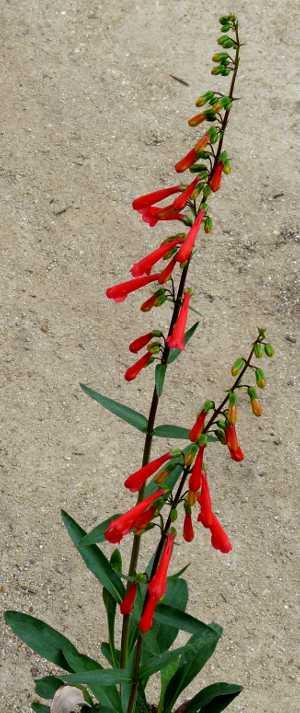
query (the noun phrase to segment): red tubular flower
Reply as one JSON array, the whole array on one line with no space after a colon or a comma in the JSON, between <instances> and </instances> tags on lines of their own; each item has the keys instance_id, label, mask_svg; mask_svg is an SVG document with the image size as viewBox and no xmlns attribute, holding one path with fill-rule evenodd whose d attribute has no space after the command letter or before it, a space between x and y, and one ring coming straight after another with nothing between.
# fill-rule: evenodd
<instances>
[{"instance_id":1,"label":"red tubular flower","mask_svg":"<svg viewBox=\"0 0 300 713\"><path fill-rule=\"evenodd\" d=\"M141 305L140 309L144 312L150 311L153 307L158 306L163 303L166 299L163 288L160 288L152 295Z\"/></svg>"},{"instance_id":2,"label":"red tubular flower","mask_svg":"<svg viewBox=\"0 0 300 713\"><path fill-rule=\"evenodd\" d=\"M150 227L154 227L158 221L163 220L178 220L182 221L185 217L184 215L170 207L162 208L158 208L154 206L149 206L151 207L145 209L142 213L142 218L144 222L148 223Z\"/></svg>"},{"instance_id":3,"label":"red tubular flower","mask_svg":"<svg viewBox=\"0 0 300 713\"><path fill-rule=\"evenodd\" d=\"M204 409L202 409L197 418L195 423L189 433L189 437L190 441L195 442L198 440L202 432L204 426L207 413Z\"/></svg>"},{"instance_id":4,"label":"red tubular flower","mask_svg":"<svg viewBox=\"0 0 300 713\"><path fill-rule=\"evenodd\" d=\"M184 337L185 329L187 321L188 315L189 304L191 297L191 292L186 291L184 295L183 302L176 322L173 328L171 335L167 339L167 343L170 349L176 348L181 350L185 350Z\"/></svg>"},{"instance_id":5,"label":"red tubular flower","mask_svg":"<svg viewBox=\"0 0 300 713\"><path fill-rule=\"evenodd\" d=\"M223 527L215 514L213 514L212 524L210 525L211 535L211 543L214 548L224 553L229 553L232 549L232 545Z\"/></svg>"},{"instance_id":6,"label":"red tubular flower","mask_svg":"<svg viewBox=\"0 0 300 713\"><path fill-rule=\"evenodd\" d=\"M208 183L209 186L213 192L217 192L219 190L221 183L222 176L224 165L222 162L217 162L217 163L214 169L211 177Z\"/></svg>"},{"instance_id":7,"label":"red tubular flower","mask_svg":"<svg viewBox=\"0 0 300 713\"><path fill-rule=\"evenodd\" d=\"M174 200L172 204L172 208L175 210L181 210L184 208L191 197L199 181L199 176L196 176L196 177L178 197Z\"/></svg>"},{"instance_id":8,"label":"red tubular flower","mask_svg":"<svg viewBox=\"0 0 300 713\"><path fill-rule=\"evenodd\" d=\"M196 458L189 480L189 490L196 492L199 490L202 484L203 464L204 451L206 446L202 445L199 449Z\"/></svg>"},{"instance_id":9,"label":"red tubular flower","mask_svg":"<svg viewBox=\"0 0 300 713\"><path fill-rule=\"evenodd\" d=\"M143 368L145 368L150 362L152 358L152 356L151 352L146 352L141 358L125 371L124 377L127 381L131 381L135 379Z\"/></svg>"},{"instance_id":10,"label":"red tubular flower","mask_svg":"<svg viewBox=\"0 0 300 713\"><path fill-rule=\"evenodd\" d=\"M146 208L154 204L163 200L171 195L175 193L180 193L181 189L180 185L176 185L171 187L157 190L153 192L136 198L132 203L132 208L138 211L142 211Z\"/></svg>"},{"instance_id":11,"label":"red tubular flower","mask_svg":"<svg viewBox=\"0 0 300 713\"><path fill-rule=\"evenodd\" d=\"M156 571L149 583L147 592L148 594L146 604L141 618L139 624L139 628L144 634L152 627L155 608L160 600L166 592L167 586L167 574L170 561L172 554L174 543L175 535L170 533L167 537Z\"/></svg>"},{"instance_id":12,"label":"red tubular flower","mask_svg":"<svg viewBox=\"0 0 300 713\"><path fill-rule=\"evenodd\" d=\"M162 271L159 276L158 281L161 285L168 281L171 276L176 264L177 260L177 256L175 255L166 266Z\"/></svg>"},{"instance_id":13,"label":"red tubular flower","mask_svg":"<svg viewBox=\"0 0 300 713\"><path fill-rule=\"evenodd\" d=\"M193 249L202 221L205 215L205 210L200 210L192 226L187 234L186 238L182 244L176 256L177 261L181 263L185 262L189 259Z\"/></svg>"},{"instance_id":14,"label":"red tubular flower","mask_svg":"<svg viewBox=\"0 0 300 713\"><path fill-rule=\"evenodd\" d=\"M230 452L230 455L232 459L238 462L243 460L245 456L239 444L237 436L236 429L234 424L228 424L225 430L226 443Z\"/></svg>"},{"instance_id":15,"label":"red tubular flower","mask_svg":"<svg viewBox=\"0 0 300 713\"><path fill-rule=\"evenodd\" d=\"M106 295L109 299L113 299L117 302L122 302L127 298L128 294L147 285L156 280L157 280L159 275L155 274L155 275L144 276L138 277L111 287L106 290Z\"/></svg>"},{"instance_id":16,"label":"red tubular flower","mask_svg":"<svg viewBox=\"0 0 300 713\"><path fill-rule=\"evenodd\" d=\"M184 519L183 532L183 537L186 542L191 542L194 538L194 532L191 513L189 510L186 510Z\"/></svg>"},{"instance_id":17,"label":"red tubular flower","mask_svg":"<svg viewBox=\"0 0 300 713\"><path fill-rule=\"evenodd\" d=\"M210 138L207 132L195 145L179 162L175 165L175 169L177 173L183 172L192 166L196 161L198 157L198 152L202 150L210 142Z\"/></svg>"},{"instance_id":18,"label":"red tubular flower","mask_svg":"<svg viewBox=\"0 0 300 713\"><path fill-rule=\"evenodd\" d=\"M166 492L162 489L159 489L125 513L118 517L110 523L104 534L106 540L112 543L119 543L125 535L129 533L137 524L143 513L149 510L154 502Z\"/></svg>"},{"instance_id":19,"label":"red tubular flower","mask_svg":"<svg viewBox=\"0 0 300 713\"><path fill-rule=\"evenodd\" d=\"M213 524L214 518L215 516L212 510L212 505L210 493L207 478L205 471L202 472L202 477L201 492L198 498L198 501L201 509L199 514L198 519L206 528L211 528Z\"/></svg>"},{"instance_id":20,"label":"red tubular flower","mask_svg":"<svg viewBox=\"0 0 300 713\"><path fill-rule=\"evenodd\" d=\"M164 243L145 257L133 265L130 270L131 273L135 278L144 274L149 274L154 264L160 260L173 248L183 241L181 237L177 237L172 240L166 243Z\"/></svg>"},{"instance_id":21,"label":"red tubular flower","mask_svg":"<svg viewBox=\"0 0 300 713\"><path fill-rule=\"evenodd\" d=\"M135 534L140 535L144 530L148 524L150 522L154 516L155 512L155 507L151 507L146 511L139 517L135 523L134 530Z\"/></svg>"},{"instance_id":22,"label":"red tubular flower","mask_svg":"<svg viewBox=\"0 0 300 713\"><path fill-rule=\"evenodd\" d=\"M123 616L131 614L133 609L134 604L137 592L137 585L138 584L135 583L131 584L120 605L120 611Z\"/></svg>"},{"instance_id":23,"label":"red tubular flower","mask_svg":"<svg viewBox=\"0 0 300 713\"><path fill-rule=\"evenodd\" d=\"M151 331L139 337L133 341L129 344L129 351L133 353L136 353L142 348L152 339L153 335L153 331Z\"/></svg>"},{"instance_id":24,"label":"red tubular flower","mask_svg":"<svg viewBox=\"0 0 300 713\"><path fill-rule=\"evenodd\" d=\"M139 491L149 477L155 473L164 463L172 457L170 452L168 452L151 461L132 474L126 479L124 483L125 487L134 492Z\"/></svg>"}]
</instances>

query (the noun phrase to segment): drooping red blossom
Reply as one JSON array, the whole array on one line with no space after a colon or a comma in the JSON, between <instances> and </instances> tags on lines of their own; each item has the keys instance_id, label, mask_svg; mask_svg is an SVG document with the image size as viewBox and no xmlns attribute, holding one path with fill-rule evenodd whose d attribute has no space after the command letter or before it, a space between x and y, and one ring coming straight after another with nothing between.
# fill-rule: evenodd
<instances>
[{"instance_id":1,"label":"drooping red blossom","mask_svg":"<svg viewBox=\"0 0 300 713\"><path fill-rule=\"evenodd\" d=\"M175 169L178 173L186 171L189 168L197 161L198 156L198 152L205 148L205 146L209 143L210 139L209 134L207 133L202 137L201 137L192 149L175 165Z\"/></svg>"},{"instance_id":2,"label":"drooping red blossom","mask_svg":"<svg viewBox=\"0 0 300 713\"><path fill-rule=\"evenodd\" d=\"M172 554L174 543L175 535L170 533L167 537L159 562L157 569L148 585L147 594L147 598L143 613L139 623L139 628L142 633L146 633L152 626L155 609L160 600L166 592L167 586L167 574L170 561Z\"/></svg>"},{"instance_id":3,"label":"drooping red blossom","mask_svg":"<svg viewBox=\"0 0 300 713\"><path fill-rule=\"evenodd\" d=\"M135 379L143 368L145 368L150 362L153 357L152 353L147 351L140 359L127 369L124 375L124 377L127 381L131 381Z\"/></svg>"},{"instance_id":4,"label":"drooping red blossom","mask_svg":"<svg viewBox=\"0 0 300 713\"><path fill-rule=\"evenodd\" d=\"M203 462L204 452L206 445L201 445L198 451L192 471L189 480L189 490L195 492L199 490L202 484Z\"/></svg>"},{"instance_id":5,"label":"drooping red blossom","mask_svg":"<svg viewBox=\"0 0 300 713\"><path fill-rule=\"evenodd\" d=\"M158 202L159 202L172 195L181 191L181 185L175 185L173 186L155 191L136 198L132 203L132 208L138 211L142 211L146 208L153 205Z\"/></svg>"},{"instance_id":6,"label":"drooping red blossom","mask_svg":"<svg viewBox=\"0 0 300 713\"><path fill-rule=\"evenodd\" d=\"M219 189L221 185L222 175L224 166L223 162L217 162L217 163L214 169L211 177L208 183L209 186L213 192L217 192Z\"/></svg>"},{"instance_id":7,"label":"drooping red blossom","mask_svg":"<svg viewBox=\"0 0 300 713\"><path fill-rule=\"evenodd\" d=\"M150 523L154 516L155 512L155 506L154 506L152 507L151 507L143 513L140 516L135 523L134 532L138 535L142 534L142 533L148 524L149 523Z\"/></svg>"},{"instance_id":8,"label":"drooping red blossom","mask_svg":"<svg viewBox=\"0 0 300 713\"><path fill-rule=\"evenodd\" d=\"M164 302L165 300L164 295L160 293L161 288L152 295L141 305L140 310L144 312L150 311L153 307L158 306Z\"/></svg>"},{"instance_id":9,"label":"drooping red blossom","mask_svg":"<svg viewBox=\"0 0 300 713\"><path fill-rule=\"evenodd\" d=\"M197 418L192 428L189 433L189 437L190 441L195 442L198 440L202 432L204 426L207 413L204 409L202 409Z\"/></svg>"},{"instance_id":10,"label":"drooping red blossom","mask_svg":"<svg viewBox=\"0 0 300 713\"><path fill-rule=\"evenodd\" d=\"M175 247L182 242L182 237L175 237L174 239L166 243L164 243L145 257L140 260L133 265L130 270L131 273L135 278L144 274L149 274L154 264L163 258L171 249Z\"/></svg>"},{"instance_id":11,"label":"drooping red blossom","mask_svg":"<svg viewBox=\"0 0 300 713\"><path fill-rule=\"evenodd\" d=\"M149 477L155 473L164 463L172 457L171 453L168 452L151 461L133 473L126 479L124 483L125 487L134 492L139 491Z\"/></svg>"},{"instance_id":12,"label":"drooping red blossom","mask_svg":"<svg viewBox=\"0 0 300 713\"><path fill-rule=\"evenodd\" d=\"M183 537L186 542L191 542L194 538L194 530L192 520L191 512L188 510L186 510L184 519L183 530Z\"/></svg>"},{"instance_id":13,"label":"drooping red blossom","mask_svg":"<svg viewBox=\"0 0 300 713\"><path fill-rule=\"evenodd\" d=\"M112 299L117 302L122 302L127 298L128 294L145 286L157 280L159 275L155 274L156 275L143 276L134 278L128 281L115 285L111 287L106 290L106 296L110 299Z\"/></svg>"},{"instance_id":14,"label":"drooping red blossom","mask_svg":"<svg viewBox=\"0 0 300 713\"><path fill-rule=\"evenodd\" d=\"M173 202L171 207L175 210L182 210L186 205L192 196L193 193L199 181L199 176L196 176L196 177L185 189Z\"/></svg>"},{"instance_id":15,"label":"drooping red blossom","mask_svg":"<svg viewBox=\"0 0 300 713\"><path fill-rule=\"evenodd\" d=\"M198 516L198 520L207 528L211 528L213 522L214 514L212 508L212 503L206 474L205 471L202 471L202 475L201 490L198 500L200 507L200 512Z\"/></svg>"},{"instance_id":16,"label":"drooping red blossom","mask_svg":"<svg viewBox=\"0 0 300 713\"><path fill-rule=\"evenodd\" d=\"M137 592L137 585L136 583L132 583L129 587L129 588L122 601L120 605L120 611L123 616L131 614L133 610L134 605Z\"/></svg>"},{"instance_id":17,"label":"drooping red blossom","mask_svg":"<svg viewBox=\"0 0 300 713\"><path fill-rule=\"evenodd\" d=\"M215 514L213 514L212 524L210 525L211 535L211 543L214 548L224 553L229 553L232 549L232 545L227 534L224 529L219 520Z\"/></svg>"},{"instance_id":18,"label":"drooping red blossom","mask_svg":"<svg viewBox=\"0 0 300 713\"><path fill-rule=\"evenodd\" d=\"M181 263L185 263L189 259L195 244L196 239L203 219L205 215L205 210L200 210L195 220L179 250L176 256L177 261Z\"/></svg>"},{"instance_id":19,"label":"drooping red blossom","mask_svg":"<svg viewBox=\"0 0 300 713\"><path fill-rule=\"evenodd\" d=\"M159 275L158 282L161 284L163 284L169 280L175 267L177 260L176 254L169 262Z\"/></svg>"},{"instance_id":20,"label":"drooping red blossom","mask_svg":"<svg viewBox=\"0 0 300 713\"><path fill-rule=\"evenodd\" d=\"M234 424L228 424L225 430L225 436L227 445L232 459L238 462L243 460L245 456L243 451L240 446L236 432L236 428Z\"/></svg>"},{"instance_id":21,"label":"drooping red blossom","mask_svg":"<svg viewBox=\"0 0 300 713\"><path fill-rule=\"evenodd\" d=\"M129 344L129 351L133 353L136 353L145 346L151 340L154 335L153 336L153 331L151 331L139 337L133 341Z\"/></svg>"},{"instance_id":22,"label":"drooping red blossom","mask_svg":"<svg viewBox=\"0 0 300 713\"><path fill-rule=\"evenodd\" d=\"M160 208L153 206L148 207L142 213L142 218L150 227L154 227L158 221L164 221L175 220L184 221L185 215L169 207L164 208Z\"/></svg>"},{"instance_id":23,"label":"drooping red blossom","mask_svg":"<svg viewBox=\"0 0 300 713\"><path fill-rule=\"evenodd\" d=\"M162 489L159 489L128 511L118 517L110 523L104 534L105 539L112 543L119 543L125 535L129 533L135 527L142 515L144 513L149 510L154 502L166 492Z\"/></svg>"},{"instance_id":24,"label":"drooping red blossom","mask_svg":"<svg viewBox=\"0 0 300 713\"><path fill-rule=\"evenodd\" d=\"M170 349L176 349L185 350L184 336L188 315L189 305L191 297L191 293L188 291L186 291L183 298L183 301L178 317L170 335L167 339L167 343Z\"/></svg>"}]
</instances>

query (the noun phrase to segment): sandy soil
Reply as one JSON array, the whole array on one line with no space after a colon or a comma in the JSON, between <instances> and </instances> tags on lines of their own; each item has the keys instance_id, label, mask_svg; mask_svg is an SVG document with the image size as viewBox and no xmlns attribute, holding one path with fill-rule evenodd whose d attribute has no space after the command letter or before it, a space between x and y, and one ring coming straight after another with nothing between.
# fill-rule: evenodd
<instances>
[{"instance_id":1,"label":"sandy soil","mask_svg":"<svg viewBox=\"0 0 300 713\"><path fill-rule=\"evenodd\" d=\"M208 461L215 501L234 543L234 553L226 558L211 550L207 536L200 532L194 545L177 548L174 567L190 561L190 611L205 621L216 620L225 627L224 639L200 683L222 680L241 682L246 688L230 709L234 713L279 713L300 708L297 655L297 494L296 361L300 311L297 299L297 260L300 240L296 220L295 134L300 106L296 96L295 39L296 3L286 0L228 3L161 0L140 2L84 0L3 0L1 11L1 247L2 425L1 448L1 606L33 612L67 634L81 649L93 655L106 631L97 582L88 574L69 541L59 518L63 506L86 528L132 502L122 488L123 477L141 461L142 437L83 396L78 385L80 380L147 413L152 383L151 369L128 388L122 375L129 362L127 343L149 326L168 325L168 309L145 318L138 311L139 295L118 306L105 300L104 288L123 278L132 262L168 233L164 227L152 232L131 213L131 197L173 180L173 162L190 146L191 134L185 122L199 93L209 87L210 56L215 49L218 14L238 9L242 36L247 43L243 50L237 103L226 143L234 162L234 171L212 202L216 228L194 262L189 282L195 289L195 302L204 318L188 352L171 369L157 421L189 425L204 398L219 398L230 383L229 367L234 357L248 348L258 325L267 325L277 356L267 364L269 385L263 396L265 415L259 422L250 416L245 402L240 424L241 439L248 456L241 466L230 462L220 447L211 450ZM3 637L0 695L1 713L29 713L33 677L50 669L1 625ZM181 76L190 86L179 84L170 75Z\"/></svg>"}]
</instances>

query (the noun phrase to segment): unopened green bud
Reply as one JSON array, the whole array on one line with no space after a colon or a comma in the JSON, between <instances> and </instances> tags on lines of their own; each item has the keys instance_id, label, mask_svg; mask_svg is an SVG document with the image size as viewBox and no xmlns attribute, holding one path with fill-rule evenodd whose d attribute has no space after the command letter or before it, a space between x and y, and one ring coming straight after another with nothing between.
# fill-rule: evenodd
<instances>
[{"instance_id":1,"label":"unopened green bud","mask_svg":"<svg viewBox=\"0 0 300 713\"><path fill-rule=\"evenodd\" d=\"M266 380L264 372L261 368L257 368L256 367L255 372L256 383L259 388L265 388L266 384Z\"/></svg>"},{"instance_id":2,"label":"unopened green bud","mask_svg":"<svg viewBox=\"0 0 300 713\"><path fill-rule=\"evenodd\" d=\"M157 307L162 305L167 300L167 296L164 292L164 294L160 294L159 297L158 295L155 301L155 306Z\"/></svg>"},{"instance_id":3,"label":"unopened green bud","mask_svg":"<svg viewBox=\"0 0 300 713\"><path fill-rule=\"evenodd\" d=\"M204 223L204 230L206 234L209 234L213 229L213 221L211 217L210 216L206 216Z\"/></svg>"},{"instance_id":4,"label":"unopened green bud","mask_svg":"<svg viewBox=\"0 0 300 713\"><path fill-rule=\"evenodd\" d=\"M208 443L208 436L206 434L202 434L199 438L198 440L198 444L201 445L205 445L205 447Z\"/></svg>"},{"instance_id":5,"label":"unopened green bud","mask_svg":"<svg viewBox=\"0 0 300 713\"><path fill-rule=\"evenodd\" d=\"M218 75L222 73L222 66L220 65L217 66L212 68L211 73L213 75Z\"/></svg>"},{"instance_id":6,"label":"unopened green bud","mask_svg":"<svg viewBox=\"0 0 300 713\"><path fill-rule=\"evenodd\" d=\"M210 141L212 144L216 143L219 137L219 132L215 127L211 127L208 131L209 137L210 137Z\"/></svg>"},{"instance_id":7,"label":"unopened green bud","mask_svg":"<svg viewBox=\"0 0 300 713\"><path fill-rule=\"evenodd\" d=\"M215 53L212 57L212 59L214 62L218 62L218 63L225 59L230 59L230 58L227 52L217 52L219 53Z\"/></svg>"},{"instance_id":8,"label":"unopened green bud","mask_svg":"<svg viewBox=\"0 0 300 713\"><path fill-rule=\"evenodd\" d=\"M235 376L239 374L239 373L245 365L245 359L242 357L240 357L236 359L231 369L231 372L232 376Z\"/></svg>"},{"instance_id":9,"label":"unopened green bud","mask_svg":"<svg viewBox=\"0 0 300 713\"><path fill-rule=\"evenodd\" d=\"M226 443L226 438L224 430L218 429L217 429L215 433L220 443L221 442L224 446Z\"/></svg>"},{"instance_id":10,"label":"unopened green bud","mask_svg":"<svg viewBox=\"0 0 300 713\"><path fill-rule=\"evenodd\" d=\"M231 107L233 102L231 98L226 96L222 98L221 98L220 102L221 102L223 108L227 110Z\"/></svg>"},{"instance_id":11,"label":"unopened green bud","mask_svg":"<svg viewBox=\"0 0 300 713\"><path fill-rule=\"evenodd\" d=\"M221 16L219 19L220 24L227 24L230 18L229 14L228 16Z\"/></svg>"},{"instance_id":12,"label":"unopened green bud","mask_svg":"<svg viewBox=\"0 0 300 713\"><path fill-rule=\"evenodd\" d=\"M202 411L205 411L207 414L209 411L210 410L215 409L215 402L211 400L206 400L204 403L203 408L202 406Z\"/></svg>"},{"instance_id":13,"label":"unopened green bud","mask_svg":"<svg viewBox=\"0 0 300 713\"><path fill-rule=\"evenodd\" d=\"M170 513L170 516L171 522L175 522L177 520L178 514L176 509L172 509Z\"/></svg>"},{"instance_id":14,"label":"unopened green bud","mask_svg":"<svg viewBox=\"0 0 300 713\"><path fill-rule=\"evenodd\" d=\"M227 424L225 420L218 420L217 423L217 425L220 429L225 430L227 426Z\"/></svg>"},{"instance_id":15,"label":"unopened green bud","mask_svg":"<svg viewBox=\"0 0 300 713\"><path fill-rule=\"evenodd\" d=\"M264 349L266 356L271 357L269 358L273 357L275 352L273 346L269 343L264 345Z\"/></svg>"},{"instance_id":16,"label":"unopened green bud","mask_svg":"<svg viewBox=\"0 0 300 713\"><path fill-rule=\"evenodd\" d=\"M229 76L229 75L232 70L232 68L228 67L223 67L221 64L220 70L221 68L220 74L223 76Z\"/></svg>"},{"instance_id":17,"label":"unopened green bud","mask_svg":"<svg viewBox=\"0 0 300 713\"><path fill-rule=\"evenodd\" d=\"M198 158L204 159L208 159L210 156L210 152L203 150L202 150L198 152Z\"/></svg>"},{"instance_id":18,"label":"unopened green bud","mask_svg":"<svg viewBox=\"0 0 300 713\"><path fill-rule=\"evenodd\" d=\"M182 219L182 221L186 226L191 227L193 224L193 219L190 217L185 215Z\"/></svg>"},{"instance_id":19,"label":"unopened green bud","mask_svg":"<svg viewBox=\"0 0 300 713\"><path fill-rule=\"evenodd\" d=\"M219 37L217 41L219 45L220 45L227 49L235 46L236 42L227 35L221 35L223 36Z\"/></svg>"},{"instance_id":20,"label":"unopened green bud","mask_svg":"<svg viewBox=\"0 0 300 713\"><path fill-rule=\"evenodd\" d=\"M200 107L207 103L212 96L214 96L214 92L211 91L207 91L207 92L200 96L198 98L195 103L196 105L196 106Z\"/></svg>"},{"instance_id":21,"label":"unopened green bud","mask_svg":"<svg viewBox=\"0 0 300 713\"><path fill-rule=\"evenodd\" d=\"M237 401L237 397L234 391L232 391L228 393L229 401L230 406L235 405L236 405Z\"/></svg>"},{"instance_id":22,"label":"unopened green bud","mask_svg":"<svg viewBox=\"0 0 300 713\"><path fill-rule=\"evenodd\" d=\"M254 346L254 351L255 357L259 359L263 357L264 351L263 345L261 343L257 342Z\"/></svg>"},{"instance_id":23,"label":"unopened green bud","mask_svg":"<svg viewBox=\"0 0 300 713\"><path fill-rule=\"evenodd\" d=\"M182 451L178 448L175 448L170 451L172 458L176 458L181 456L182 455Z\"/></svg>"},{"instance_id":24,"label":"unopened green bud","mask_svg":"<svg viewBox=\"0 0 300 713\"><path fill-rule=\"evenodd\" d=\"M205 113L206 120L209 122L214 121L216 119L216 115L215 111L211 110L207 110Z\"/></svg>"},{"instance_id":25,"label":"unopened green bud","mask_svg":"<svg viewBox=\"0 0 300 713\"><path fill-rule=\"evenodd\" d=\"M232 169L231 162L228 160L226 160L223 164L223 172L227 175L231 173Z\"/></svg>"},{"instance_id":26,"label":"unopened green bud","mask_svg":"<svg viewBox=\"0 0 300 713\"><path fill-rule=\"evenodd\" d=\"M148 345L147 346L147 350L152 354L156 354L160 352L161 346L159 342L152 342Z\"/></svg>"},{"instance_id":27,"label":"unopened green bud","mask_svg":"<svg viewBox=\"0 0 300 713\"><path fill-rule=\"evenodd\" d=\"M221 29L221 32L226 32L231 29L231 27L230 23L226 23L225 25L225 22Z\"/></svg>"},{"instance_id":28,"label":"unopened green bud","mask_svg":"<svg viewBox=\"0 0 300 713\"><path fill-rule=\"evenodd\" d=\"M210 195L211 191L211 189L209 185L205 185L205 187L203 189L203 197L206 198Z\"/></svg>"},{"instance_id":29,"label":"unopened green bud","mask_svg":"<svg viewBox=\"0 0 300 713\"><path fill-rule=\"evenodd\" d=\"M195 164L189 169L191 173L208 173L208 168L203 164Z\"/></svg>"},{"instance_id":30,"label":"unopened green bud","mask_svg":"<svg viewBox=\"0 0 300 713\"><path fill-rule=\"evenodd\" d=\"M153 330L152 332L152 336L155 337L159 338L160 337L162 336L162 332L159 330Z\"/></svg>"}]
</instances>

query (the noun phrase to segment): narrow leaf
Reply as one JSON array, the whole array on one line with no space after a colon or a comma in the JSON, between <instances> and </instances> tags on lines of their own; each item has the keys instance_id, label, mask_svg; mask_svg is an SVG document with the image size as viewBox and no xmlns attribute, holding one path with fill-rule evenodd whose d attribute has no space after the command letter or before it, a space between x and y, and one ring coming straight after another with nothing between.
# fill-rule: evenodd
<instances>
[{"instance_id":1,"label":"narrow leaf","mask_svg":"<svg viewBox=\"0 0 300 713\"><path fill-rule=\"evenodd\" d=\"M95 544L88 547L82 545L82 540L86 533L75 521L75 520L64 511L62 511L62 518L68 532L74 544L89 570L92 572L101 583L110 593L117 602L121 602L124 595L124 588L120 578L111 566L108 560L99 548Z\"/></svg>"},{"instance_id":2,"label":"narrow leaf","mask_svg":"<svg viewBox=\"0 0 300 713\"><path fill-rule=\"evenodd\" d=\"M83 384L80 384L81 389L91 398L98 402L106 409L121 419L133 426L140 431L145 433L147 430L147 419L140 413L128 407L97 392Z\"/></svg>"},{"instance_id":3,"label":"narrow leaf","mask_svg":"<svg viewBox=\"0 0 300 713\"><path fill-rule=\"evenodd\" d=\"M171 663L175 660L173 659L178 660L184 649L184 647L180 647L172 651L165 651L161 654L150 657L148 655L148 663L141 667L140 673L140 677L142 681L146 680L152 675L158 671L160 671Z\"/></svg>"},{"instance_id":4,"label":"narrow leaf","mask_svg":"<svg viewBox=\"0 0 300 713\"><path fill-rule=\"evenodd\" d=\"M157 395L160 397L162 395L164 382L166 373L166 365L164 364L157 364L156 368L155 369L155 382Z\"/></svg>"},{"instance_id":5,"label":"narrow leaf","mask_svg":"<svg viewBox=\"0 0 300 713\"><path fill-rule=\"evenodd\" d=\"M61 676L65 682L76 684L85 684L92 686L95 684L99 684L102 686L110 686L113 684L130 681L130 677L127 671L120 669L101 669L103 670L88 671L65 675Z\"/></svg>"},{"instance_id":6,"label":"narrow leaf","mask_svg":"<svg viewBox=\"0 0 300 713\"><path fill-rule=\"evenodd\" d=\"M184 342L186 346L187 344L192 337L197 328L199 324L199 320L187 330L184 337ZM168 364L172 363L173 362L178 358L181 353L181 350L177 349L171 349L169 355L168 360Z\"/></svg>"},{"instance_id":7,"label":"narrow leaf","mask_svg":"<svg viewBox=\"0 0 300 713\"><path fill-rule=\"evenodd\" d=\"M212 631L208 626L204 632L192 636L184 648L179 665L174 675L170 680L166 689L164 703L165 713L171 713L174 705L177 699L182 692L192 681L202 669L215 650L219 638L216 633Z\"/></svg>"},{"instance_id":8,"label":"narrow leaf","mask_svg":"<svg viewBox=\"0 0 300 713\"><path fill-rule=\"evenodd\" d=\"M179 630L182 630L192 634L201 635L209 629L216 636L220 637L221 634L217 633L213 626L207 625L194 617L179 609L162 603L158 605L155 611L155 620L161 623L167 624Z\"/></svg>"},{"instance_id":9,"label":"narrow leaf","mask_svg":"<svg viewBox=\"0 0 300 713\"><path fill-rule=\"evenodd\" d=\"M105 541L104 533L111 522L119 516L119 513L112 515L104 521L98 525L89 533L84 536L80 544L83 546L99 543Z\"/></svg>"},{"instance_id":10,"label":"narrow leaf","mask_svg":"<svg viewBox=\"0 0 300 713\"><path fill-rule=\"evenodd\" d=\"M63 679L50 675L39 679L35 680L35 689L37 694L43 698L48 700L53 698L56 692L63 684Z\"/></svg>"},{"instance_id":11,"label":"narrow leaf","mask_svg":"<svg viewBox=\"0 0 300 713\"><path fill-rule=\"evenodd\" d=\"M237 684L230 684L219 682L206 687L190 700L186 709L186 713L221 713L242 690L242 687Z\"/></svg>"},{"instance_id":12,"label":"narrow leaf","mask_svg":"<svg viewBox=\"0 0 300 713\"><path fill-rule=\"evenodd\" d=\"M10 610L5 612L5 621L10 626L13 631L21 640L42 657L66 670L71 670L62 653L63 649L76 653L76 649L69 640L46 623L27 614Z\"/></svg>"},{"instance_id":13,"label":"narrow leaf","mask_svg":"<svg viewBox=\"0 0 300 713\"><path fill-rule=\"evenodd\" d=\"M156 427L155 427L153 431L153 435L159 437L171 438L180 439L188 439L190 430L186 428L174 425L161 425Z\"/></svg>"},{"instance_id":14,"label":"narrow leaf","mask_svg":"<svg viewBox=\"0 0 300 713\"><path fill-rule=\"evenodd\" d=\"M103 668L99 662L87 656L76 651L72 652L63 650L63 653L69 664L72 671L79 673L93 671L103 671ZM113 710L121 712L121 702L119 694L115 685L108 686L104 686L98 683L99 684L90 684L90 688L92 692L99 701L103 702L107 705L111 705Z\"/></svg>"}]
</instances>

